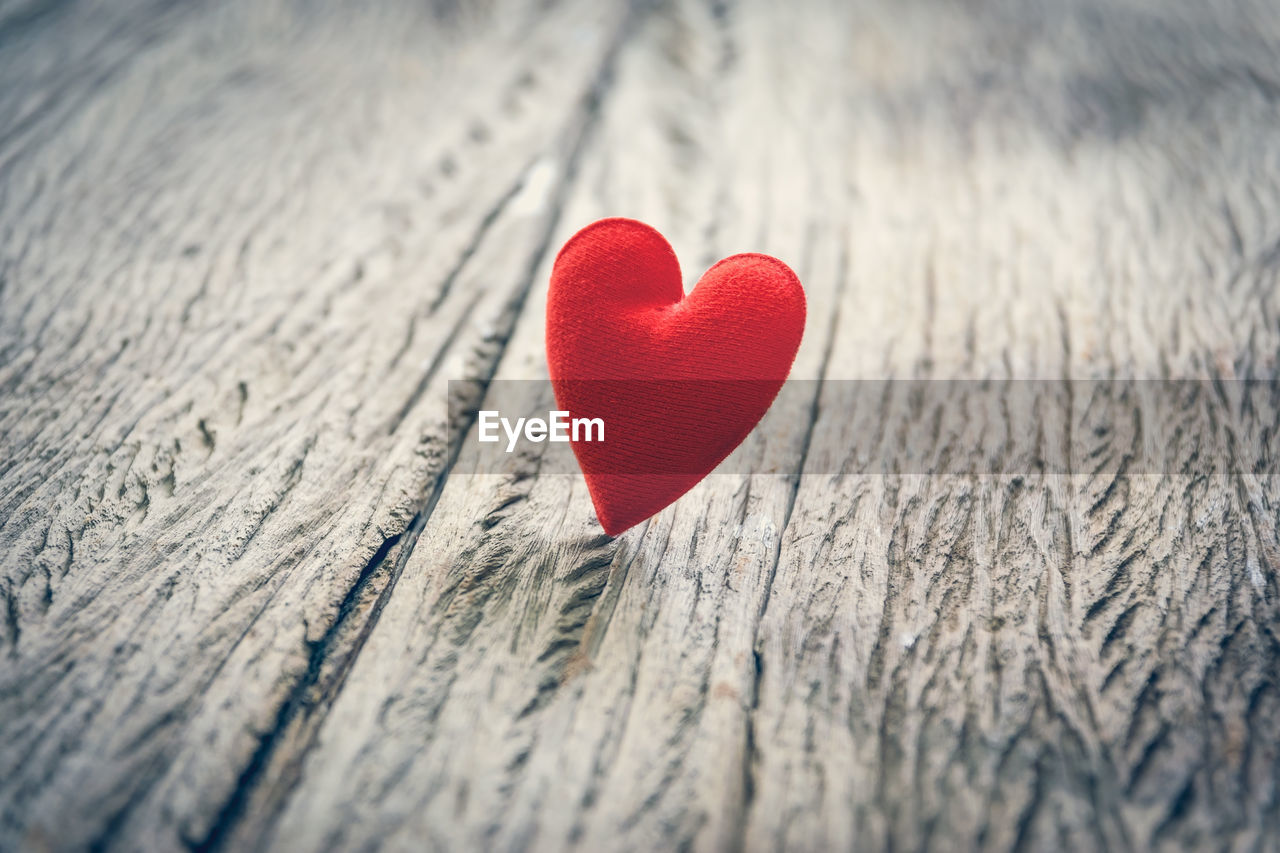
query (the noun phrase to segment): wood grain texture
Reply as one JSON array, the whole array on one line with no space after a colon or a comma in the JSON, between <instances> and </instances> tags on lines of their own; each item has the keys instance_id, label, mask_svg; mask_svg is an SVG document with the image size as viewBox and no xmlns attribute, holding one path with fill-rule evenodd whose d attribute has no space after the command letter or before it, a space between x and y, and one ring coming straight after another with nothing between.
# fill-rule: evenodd
<instances>
[{"instance_id":1,"label":"wood grain texture","mask_svg":"<svg viewBox=\"0 0 1280 853\"><path fill-rule=\"evenodd\" d=\"M117 42L86 47L79 108L38 113L6 152L2 371L4 623L0 695L0 794L5 838L19 843L164 849L216 841L286 716L332 685L377 609L449 456L439 401L448 378L486 375L531 280L530 263L543 254L557 195L619 21L613 9L495 10L476 20L404 7L304 9L255 3L185 10L149 47L128 27ZM52 21L24 38L56 40L65 29ZM476 273L477 255L497 245L502 252ZM450 76L477 82L466 90L437 84Z\"/></svg>"},{"instance_id":2,"label":"wood grain texture","mask_svg":"<svg viewBox=\"0 0 1280 853\"><path fill-rule=\"evenodd\" d=\"M1260 378L1275 383L1280 332L1280 13L1268 2L814 3L513 4L0 4L0 844L0 848L225 849L1274 849L1280 834L1280 507L1275 477L1191 459L1167 474L1057 474L1005 459L1005 475L866 474L879 442L909 433L928 459L1001 426L965 383L933 414L899 398L852 413L840 404L844 379ZM715 474L672 508L615 540L601 535L580 477L540 473L537 455L514 454L505 475L474 475L455 456L467 422L445 425L446 381L463 380L478 401L492 379L544 378L543 303L553 250L578 227L604 214L640 217L670 237L690 282L723 254L763 250L792 263L806 286L811 320L793 375L804 380L747 441L754 474ZM1039 424L1047 442L1082 443L1092 458L1124 460L1124 439L1096 420L1107 384L1043 383L1043 399L1072 413L1066 423ZM1274 412L1220 394L1190 405L1230 408L1249 431L1275 430Z\"/></svg>"}]
</instances>

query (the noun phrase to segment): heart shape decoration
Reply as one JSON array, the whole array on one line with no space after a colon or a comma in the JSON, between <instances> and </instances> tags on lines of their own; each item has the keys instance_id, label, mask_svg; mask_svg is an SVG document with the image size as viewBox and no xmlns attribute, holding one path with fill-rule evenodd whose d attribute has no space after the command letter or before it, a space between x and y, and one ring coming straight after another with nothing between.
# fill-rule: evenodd
<instances>
[{"instance_id":1,"label":"heart shape decoration","mask_svg":"<svg viewBox=\"0 0 1280 853\"><path fill-rule=\"evenodd\" d=\"M659 512L700 482L746 438L768 409L788 376L803 334L806 311L804 293L796 274L779 260L762 254L736 254L713 265L686 297L678 261L668 242L655 229L632 219L612 218L595 222L575 234L560 251L553 266L547 308L547 357L556 403L573 418L600 419L603 435L575 434L571 442L604 531L614 536Z\"/></svg>"}]
</instances>

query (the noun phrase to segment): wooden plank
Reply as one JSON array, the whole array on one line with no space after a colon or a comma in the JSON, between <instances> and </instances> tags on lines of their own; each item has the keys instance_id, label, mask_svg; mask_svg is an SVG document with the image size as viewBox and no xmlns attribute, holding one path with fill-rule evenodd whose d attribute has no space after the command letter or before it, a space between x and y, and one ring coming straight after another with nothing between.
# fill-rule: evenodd
<instances>
[{"instance_id":1,"label":"wooden plank","mask_svg":"<svg viewBox=\"0 0 1280 853\"><path fill-rule=\"evenodd\" d=\"M4 601L0 659L0 846L169 848L218 842L286 722L332 689L376 610L450 453L439 406L447 378L488 376L540 259L619 19L618 10L570 4L542 16L523 7L439 13L403 7L305 9L256 2L188 10L103 36L86 10L61 10L58 27L28 27L23 56L50 53L65 27L92 34L73 73L5 138L0 282L0 547ZM30 72L17 58L4 75Z\"/></svg>"},{"instance_id":2,"label":"wooden plank","mask_svg":"<svg viewBox=\"0 0 1280 853\"><path fill-rule=\"evenodd\" d=\"M767 595L807 438L808 420L785 413L763 427L752 449L759 469L785 473L713 477L642 531L614 541L599 535L585 491L576 477L536 476L538 458L519 458L507 480L454 475L338 701L271 840L304 846L361 846L374 840L433 846L612 846L620 837L635 846L666 846L694 837L716 844L741 833L749 752L754 630ZM840 177L847 115L825 110L824 65L840 61L841 38L821 16L799 18L762 8L729 21L707 9L685 7L648 18L622 51L620 67L560 236L603 214L633 215L659 225L685 260L689 282L722 253L752 249L772 252L795 264L806 284L813 323L794 374L815 379L823 372L841 274L848 185ZM498 373L504 381L544 377L542 308L548 268L545 264ZM791 68L783 60L803 45L817 61Z\"/></svg>"},{"instance_id":3,"label":"wooden plank","mask_svg":"<svg viewBox=\"0 0 1280 853\"><path fill-rule=\"evenodd\" d=\"M747 833L754 846L1042 849L1267 849L1277 835L1277 568L1276 480L1198 461L1170 474L1119 476L1115 463L1096 476L942 477L804 477L761 628L755 791ZM859 44L878 44L875 92L863 102L854 179L865 203L855 209L850 297L862 311L858 333L837 336L830 377L890 376L1099 378L1274 377L1278 344L1274 206L1277 200L1274 97L1265 85L1280 28L1227 6L1178 8L1157 28L1141 4L1049 10L1017 44L1028 65L1015 77L1003 57L972 48L981 39L1012 47L1005 10L937 21L934 40L894 13L864 19ZM866 457L868 438L903 427L904 411L870 411L862 428L840 430L841 411L824 402L812 452L815 470L834 471ZM1066 441L1092 435L1090 411L1105 399L1070 399ZM1082 443L1117 458L1127 450L1120 436L1107 434ZM1243 423L1262 428L1275 413L1235 411ZM927 86L896 88L899 75L917 77L925 67ZM1078 392L1106 396L1106 383L1077 383ZM980 420L968 426L975 435L996 425Z\"/></svg>"},{"instance_id":4,"label":"wooden plank","mask_svg":"<svg viewBox=\"0 0 1280 853\"><path fill-rule=\"evenodd\" d=\"M810 445L775 411L753 440L789 477L718 475L645 527L612 541L595 535L586 494L575 480L535 475L537 458L521 457L506 480L455 475L305 765L271 841L309 846L405 846L561 849L934 847L1055 848L1258 845L1275 829L1276 514L1272 482L1230 472L1150 478L1054 476L830 476L859 466L862 438L901 422L903 411L868 412L867 433L841 431L843 412L824 395ZM627 48L561 235L603 213L637 215L669 232L686 265L757 247L797 262L815 310L796 374L835 381L862 378L1197 376L1274 370L1275 262L1267 257L1273 147L1257 134L1276 120L1262 83L1275 28L1254 33L1240 9L1178 7L1151 48L1129 53L1152 19L1141 3L1046 10L1041 22L1018 8L864 7L848 18L827 7L804 16L754 3L719 13L688 6L649 19ZM541 375L541 315L532 303L497 374L512 379ZM1068 429L1087 429L1091 400L1070 400ZM1225 146L1230 166L1208 172L1201 158ZM1203 34L1208 55L1173 51Z\"/></svg>"}]
</instances>

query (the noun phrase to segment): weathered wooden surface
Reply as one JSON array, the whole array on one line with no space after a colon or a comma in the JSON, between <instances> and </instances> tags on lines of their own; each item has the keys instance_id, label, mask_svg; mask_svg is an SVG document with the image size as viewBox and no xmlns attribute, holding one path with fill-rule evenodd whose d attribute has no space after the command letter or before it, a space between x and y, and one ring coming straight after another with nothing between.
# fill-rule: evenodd
<instances>
[{"instance_id":1,"label":"weathered wooden surface","mask_svg":"<svg viewBox=\"0 0 1280 853\"><path fill-rule=\"evenodd\" d=\"M1280 513L1275 478L1210 467L1162 475L880 476L857 474L863 436L910 426L901 406L857 413L870 428L845 427L833 383L850 378L1275 377L1280 334L1280 11L1268 2L669 4L304 4L0 4L0 849L610 848L1273 849L1280 834ZM600 535L579 478L537 475L537 459L519 456L505 479L458 471L444 422L446 381L542 377L542 303L553 249L576 228L601 215L635 215L669 235L691 280L715 258L739 250L768 251L794 264L807 287L811 321L794 375L809 379L808 420L772 411L750 443L760 475L714 475L669 511L614 541ZM1091 430L1089 400L1071 400L1070 430Z\"/></svg>"}]
</instances>

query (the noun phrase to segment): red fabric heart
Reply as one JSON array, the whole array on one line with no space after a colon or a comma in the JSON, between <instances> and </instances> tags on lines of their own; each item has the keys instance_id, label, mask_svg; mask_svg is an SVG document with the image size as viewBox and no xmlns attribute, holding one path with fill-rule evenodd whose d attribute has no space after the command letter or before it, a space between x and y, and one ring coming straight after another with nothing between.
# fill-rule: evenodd
<instances>
[{"instance_id":1,"label":"red fabric heart","mask_svg":"<svg viewBox=\"0 0 1280 853\"><path fill-rule=\"evenodd\" d=\"M713 265L685 297L678 260L668 242L653 228L634 220L614 218L597 221L575 234L559 252L552 271L547 310L547 350L549 370L558 406L572 417L600 418L604 424L604 441L585 441L585 431L572 443L603 529L614 536L663 509L689 490L735 449L765 414L789 373L803 334L806 310L802 286L793 271L777 259L761 254L736 254Z\"/></svg>"}]
</instances>

